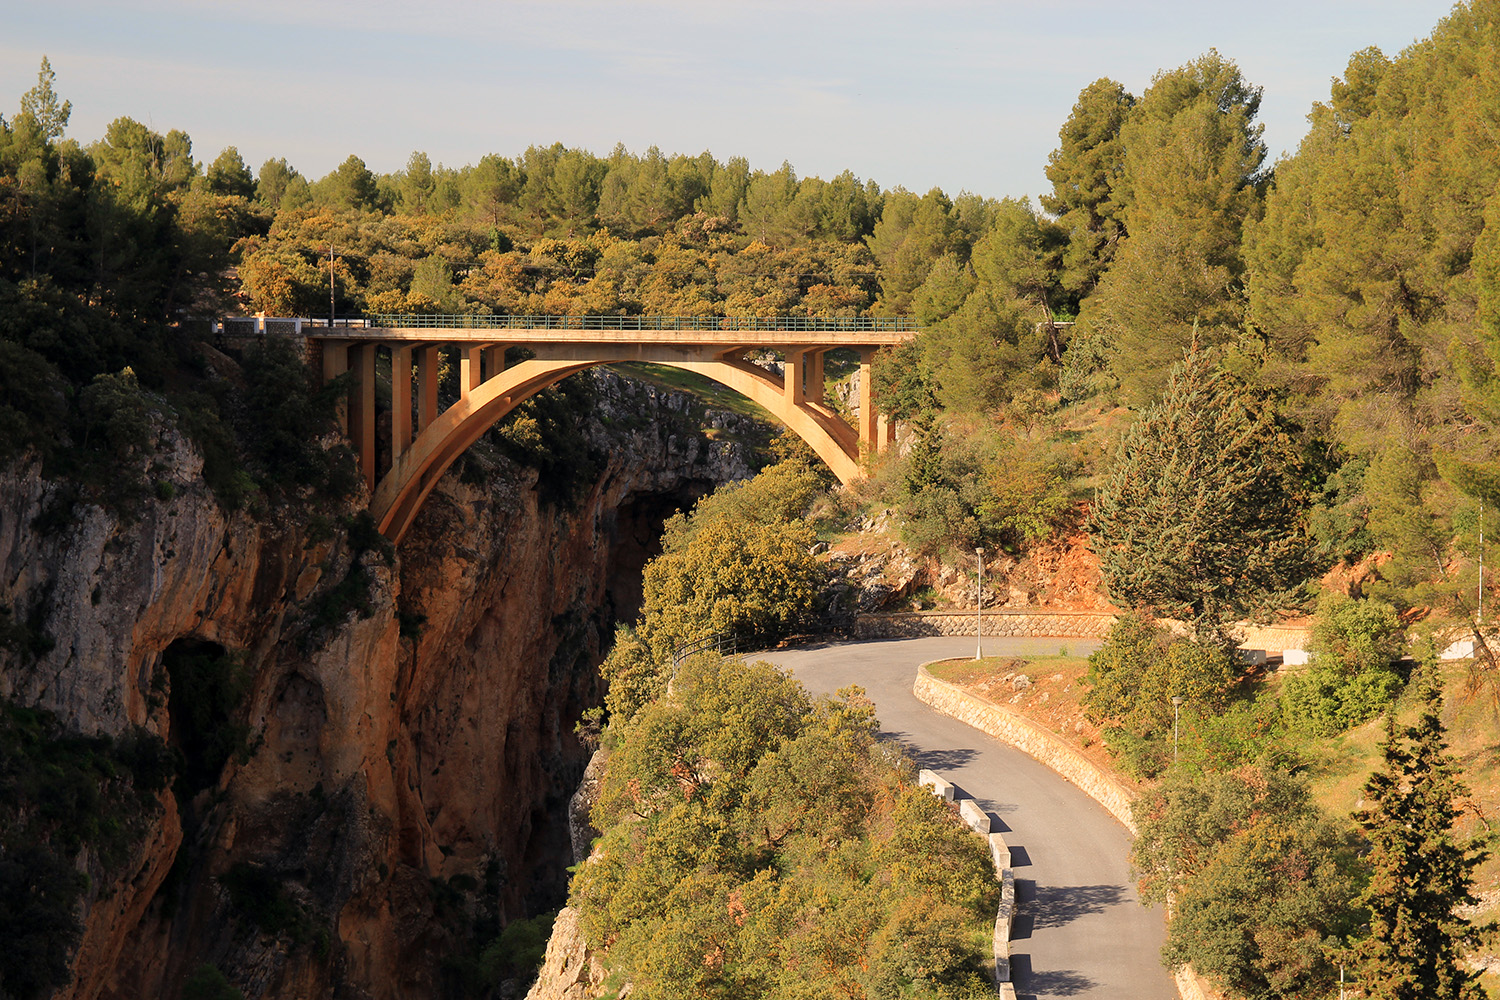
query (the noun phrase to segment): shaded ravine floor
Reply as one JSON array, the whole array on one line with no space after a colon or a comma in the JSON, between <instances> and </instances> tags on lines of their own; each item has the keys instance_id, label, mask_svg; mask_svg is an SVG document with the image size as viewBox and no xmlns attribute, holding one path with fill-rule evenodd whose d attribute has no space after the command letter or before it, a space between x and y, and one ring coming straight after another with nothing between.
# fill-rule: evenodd
<instances>
[{"instance_id":1,"label":"shaded ravine floor","mask_svg":"<svg viewBox=\"0 0 1500 1000\"><path fill-rule=\"evenodd\" d=\"M1011 848L1019 905L1012 936L1012 977L1020 1000L1103 997L1137 1000L1176 1000L1178 990L1158 959L1164 936L1163 913L1140 906L1127 861L1131 836L1119 822L1076 787L1030 757L917 701L912 691L918 663L975 654L974 638L935 637L821 645L749 655L788 668L814 693L829 693L852 683L864 687L874 702L884 735L900 743L919 765L940 772L984 808ZM985 639L985 655L1019 656L1057 652L1061 645L1076 653L1092 651L1099 643L1077 639Z\"/></svg>"}]
</instances>

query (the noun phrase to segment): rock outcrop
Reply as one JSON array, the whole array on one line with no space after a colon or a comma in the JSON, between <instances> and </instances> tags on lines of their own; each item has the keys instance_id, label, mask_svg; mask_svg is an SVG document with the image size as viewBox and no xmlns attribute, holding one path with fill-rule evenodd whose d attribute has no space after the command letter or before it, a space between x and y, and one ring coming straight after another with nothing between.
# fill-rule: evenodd
<instances>
[{"instance_id":1,"label":"rock outcrop","mask_svg":"<svg viewBox=\"0 0 1500 1000\"><path fill-rule=\"evenodd\" d=\"M446 475L397 553L352 543L338 521L351 511L227 513L204 484L199 456L183 438L165 430L149 471L159 489L130 516L88 505L58 517L66 490L26 462L0 473L0 604L44 633L53 645L36 656L0 647L0 695L54 712L73 732L118 735L138 726L181 748L195 733L171 694L172 669L203 655L235 664L249 678L235 719L249 725L244 747L201 787L163 793L150 829L129 860L109 870L81 857L92 878L69 998L178 996L186 979L205 964L216 966L249 997L424 997L452 991L481 942L506 921L560 905L571 860L567 805L588 757L573 735L574 722L599 697L595 670L617 618L632 618L639 603L639 574L665 516L721 483L751 473L742 439L762 433L748 421L719 416L716 439L705 436L698 402L600 372L589 442L603 469L565 511L539 502L535 473L491 452Z\"/></svg>"}]
</instances>

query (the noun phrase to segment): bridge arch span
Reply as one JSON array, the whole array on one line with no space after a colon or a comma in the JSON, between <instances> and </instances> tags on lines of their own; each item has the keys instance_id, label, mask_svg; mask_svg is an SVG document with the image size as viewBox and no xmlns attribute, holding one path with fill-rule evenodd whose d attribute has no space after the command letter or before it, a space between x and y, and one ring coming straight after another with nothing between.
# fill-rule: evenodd
<instances>
[{"instance_id":1,"label":"bridge arch span","mask_svg":"<svg viewBox=\"0 0 1500 1000\"><path fill-rule=\"evenodd\" d=\"M906 319L777 317L743 320L709 317L506 317L485 317L486 326L472 326L475 317L384 317L389 323L306 330L311 360L326 382L351 371L353 384L342 418L371 496L371 510L382 533L397 543L405 536L427 496L454 460L520 403L572 374L603 364L646 362L683 369L711 379L759 404L805 441L844 484L861 477L861 456L890 447L895 429L876 409L871 365L877 349L909 340L916 330ZM851 426L824 401L823 355L841 346L859 352L860 366L857 427ZM384 460L376 454L377 351L390 352L391 447ZM456 349L459 401L439 412L437 381L441 352ZM743 359L749 349L773 349L785 358L781 376ZM508 367L504 361L507 346L524 347L532 357Z\"/></svg>"},{"instance_id":2,"label":"bridge arch span","mask_svg":"<svg viewBox=\"0 0 1500 1000\"><path fill-rule=\"evenodd\" d=\"M397 457L375 488L370 508L380 531L398 544L411 526L421 506L449 466L482 435L524 401L569 376L595 366L632 360L627 358L602 358L592 361L527 359L485 380L427 425ZM693 360L656 358L653 362L709 377L759 404L805 441L841 482L848 484L861 476L859 433L824 403L804 398L790 403L784 382L760 367L738 359Z\"/></svg>"}]
</instances>

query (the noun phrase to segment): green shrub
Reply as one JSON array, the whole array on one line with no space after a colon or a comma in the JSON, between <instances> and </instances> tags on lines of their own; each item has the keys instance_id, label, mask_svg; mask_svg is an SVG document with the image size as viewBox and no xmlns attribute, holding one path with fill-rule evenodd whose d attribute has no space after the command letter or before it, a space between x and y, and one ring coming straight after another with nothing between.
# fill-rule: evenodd
<instances>
[{"instance_id":1,"label":"green shrub","mask_svg":"<svg viewBox=\"0 0 1500 1000\"><path fill-rule=\"evenodd\" d=\"M72 950L80 938L79 902L89 882L76 868L76 855L87 847L110 876L121 868L139 843L158 807L154 797L174 772L174 757L160 740L143 730L133 730L116 740L67 734L50 713L0 702L0 942L0 994L21 999L44 995L68 982Z\"/></svg>"},{"instance_id":2,"label":"green shrub","mask_svg":"<svg viewBox=\"0 0 1500 1000\"><path fill-rule=\"evenodd\" d=\"M243 399L246 438L249 452L264 483L282 490L311 489L317 495L336 500L350 496L358 489L358 472L351 453L344 445L325 450L319 440L320 432L331 428L336 406L349 387L347 379L319 386L306 361L288 340L269 336L246 350L244 368L246 391Z\"/></svg>"},{"instance_id":3,"label":"green shrub","mask_svg":"<svg viewBox=\"0 0 1500 1000\"><path fill-rule=\"evenodd\" d=\"M1132 612L1119 618L1102 647L1089 657L1088 685L1083 703L1090 718L1105 726L1111 743L1127 770L1143 778L1159 774L1172 760L1174 724L1180 714L1172 699L1181 698L1181 712L1210 714L1222 710L1238 677L1233 654L1221 645L1173 637L1165 629Z\"/></svg>"},{"instance_id":4,"label":"green shrub","mask_svg":"<svg viewBox=\"0 0 1500 1000\"><path fill-rule=\"evenodd\" d=\"M1338 668L1318 665L1314 665L1304 673L1288 677L1283 684L1281 703L1288 722L1317 736L1332 736L1365 722L1379 714L1401 689L1402 679L1391 669L1372 669L1351 676Z\"/></svg>"},{"instance_id":5,"label":"green shrub","mask_svg":"<svg viewBox=\"0 0 1500 1000\"><path fill-rule=\"evenodd\" d=\"M199 965L193 972L184 985L182 995L183 1000L243 1000L243 993L230 982L218 968L210 964L205 963Z\"/></svg>"},{"instance_id":6,"label":"green shrub","mask_svg":"<svg viewBox=\"0 0 1500 1000\"><path fill-rule=\"evenodd\" d=\"M526 980L533 978L543 962L549 937L557 912L553 911L527 919L516 920L506 925L497 938L485 948L480 957L481 975L492 986L507 978Z\"/></svg>"},{"instance_id":7,"label":"green shrub","mask_svg":"<svg viewBox=\"0 0 1500 1000\"><path fill-rule=\"evenodd\" d=\"M7 462L27 446L35 448L45 459L64 437L67 414L66 383L54 366L39 354L9 340L0 338L0 459Z\"/></svg>"},{"instance_id":8,"label":"green shrub","mask_svg":"<svg viewBox=\"0 0 1500 1000\"><path fill-rule=\"evenodd\" d=\"M810 612L826 571L809 552L815 537L805 522L766 525L718 518L705 525L681 551L666 553L646 565L643 582L644 595L641 633L659 661L666 661L674 647L720 632L731 632L745 637L770 635Z\"/></svg>"},{"instance_id":9,"label":"green shrub","mask_svg":"<svg viewBox=\"0 0 1500 1000\"><path fill-rule=\"evenodd\" d=\"M1394 608L1382 601L1354 599L1341 595L1324 595L1310 641L1311 663L1306 672L1288 677L1282 687L1282 707L1289 723L1321 736L1333 735L1369 720L1381 712L1402 687L1402 680L1392 663L1404 648L1404 634Z\"/></svg>"},{"instance_id":10,"label":"green shrub","mask_svg":"<svg viewBox=\"0 0 1500 1000\"><path fill-rule=\"evenodd\" d=\"M241 861L234 864L219 880L233 905L254 923L261 932L274 937L286 936L297 946L316 940L320 929L314 916L291 896L284 886L282 877L263 866Z\"/></svg>"},{"instance_id":11,"label":"green shrub","mask_svg":"<svg viewBox=\"0 0 1500 1000\"><path fill-rule=\"evenodd\" d=\"M146 449L151 442L153 416L157 409L156 401L142 390L133 370L127 366L118 373L98 375L79 395L79 407L83 420L83 447L92 447L118 462L124 462Z\"/></svg>"}]
</instances>

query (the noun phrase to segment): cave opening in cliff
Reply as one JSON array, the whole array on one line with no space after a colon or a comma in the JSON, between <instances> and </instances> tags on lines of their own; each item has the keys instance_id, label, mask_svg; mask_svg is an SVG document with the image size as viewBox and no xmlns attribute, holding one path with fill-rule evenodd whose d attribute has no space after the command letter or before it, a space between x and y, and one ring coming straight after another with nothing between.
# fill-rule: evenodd
<instances>
[{"instance_id":1,"label":"cave opening in cliff","mask_svg":"<svg viewBox=\"0 0 1500 1000\"><path fill-rule=\"evenodd\" d=\"M662 534L666 520L680 511L689 512L697 501L712 492L717 484L707 480L686 480L676 490L635 494L617 508L610 528L605 600L608 617L618 624L633 624L639 615L644 600L643 581L645 564L662 553ZM613 635L604 637L606 649Z\"/></svg>"},{"instance_id":2,"label":"cave opening in cliff","mask_svg":"<svg viewBox=\"0 0 1500 1000\"><path fill-rule=\"evenodd\" d=\"M228 760L245 749L249 728L239 715L252 675L243 658L217 643L190 637L178 638L163 651L160 668L169 685L168 708L170 724L170 744L183 755L176 790L180 800L189 800L198 792L216 783Z\"/></svg>"}]
</instances>

